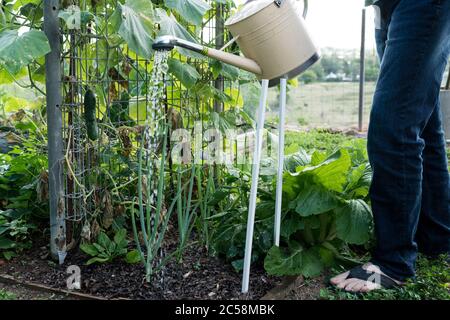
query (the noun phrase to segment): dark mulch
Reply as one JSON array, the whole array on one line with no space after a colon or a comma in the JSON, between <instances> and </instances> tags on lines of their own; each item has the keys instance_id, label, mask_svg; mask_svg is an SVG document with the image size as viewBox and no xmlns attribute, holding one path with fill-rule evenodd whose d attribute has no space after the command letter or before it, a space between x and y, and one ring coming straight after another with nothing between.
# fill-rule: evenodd
<instances>
[{"instance_id":1,"label":"dark mulch","mask_svg":"<svg viewBox=\"0 0 450 320\"><path fill-rule=\"evenodd\" d=\"M164 270L164 281L161 285L161 274L157 275L151 283L145 283L144 278L144 269L141 264L131 265L119 260L106 264L85 266L88 257L83 253L78 251L69 253L64 264L60 266L44 258L48 248L39 246L5 264L0 265L0 273L13 276L17 279L46 285L55 288L66 289L66 281L68 277L66 270L69 265L78 265L81 269L81 292L108 298L152 299L259 299L278 283L277 279L267 276L261 266L254 266L251 275L251 292L245 295L240 294L241 286L241 273L236 273L230 265L222 260L209 256L204 248L193 245L185 252L183 261L179 263L173 260L167 264Z\"/></svg>"},{"instance_id":2,"label":"dark mulch","mask_svg":"<svg viewBox=\"0 0 450 320\"><path fill-rule=\"evenodd\" d=\"M327 288L327 284L328 276L326 275L322 275L318 277L306 279L293 288L286 294L285 299L288 300L316 300L320 299L320 294L321 290Z\"/></svg>"}]
</instances>

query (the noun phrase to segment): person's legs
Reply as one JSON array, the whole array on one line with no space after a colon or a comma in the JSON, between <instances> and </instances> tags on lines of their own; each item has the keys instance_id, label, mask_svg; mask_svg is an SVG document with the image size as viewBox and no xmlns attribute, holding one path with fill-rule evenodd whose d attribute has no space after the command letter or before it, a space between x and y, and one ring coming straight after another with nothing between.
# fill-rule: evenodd
<instances>
[{"instance_id":1,"label":"person's legs","mask_svg":"<svg viewBox=\"0 0 450 320\"><path fill-rule=\"evenodd\" d=\"M416 237L419 251L429 257L435 257L441 254L450 253L450 199L449 195L450 189L449 183L448 164L444 131L443 131L441 114L440 110L439 99L436 99L436 107L421 136L425 142L425 148L423 154L423 168L422 201L421 212Z\"/></svg>"},{"instance_id":2,"label":"person's legs","mask_svg":"<svg viewBox=\"0 0 450 320\"><path fill-rule=\"evenodd\" d=\"M388 29L386 46L382 55L381 71L374 99L369 129L368 144L369 157L373 170L373 179L370 193L375 224L377 244L373 254L372 263L380 267L381 271L394 279L401 281L414 276L414 267L417 251L415 236L422 204L423 151L427 155L436 152L430 141L429 151L425 151L429 132L435 131L433 123L433 116L450 44L450 0L401 0L393 12ZM330 281L347 290L361 289L363 285L350 279L343 280L342 275L335 278ZM448 180L448 173L444 173L440 164L440 169L431 171L430 176L436 175L439 179ZM433 196L433 201L445 202L448 209L448 195L443 199ZM424 166L432 168L433 157L424 156L430 160ZM438 193L442 195L448 191L448 185Z\"/></svg>"},{"instance_id":3,"label":"person's legs","mask_svg":"<svg viewBox=\"0 0 450 320\"><path fill-rule=\"evenodd\" d=\"M401 280L414 276L414 265L418 248L414 239L421 209L423 164L423 154L427 142L425 133L439 130L432 121L427 129L428 122L432 120L448 55L450 36L450 1L418 0L402 0L393 13L389 27L387 44L381 67L381 72L374 100L369 130L368 145L369 156L373 171L373 180L370 193L375 223L377 245L373 253L372 262L380 267L383 272L396 279ZM448 180L448 173L441 170L431 173L438 176L433 180ZM448 183L441 190L435 193L441 195L448 192ZM433 196L433 201L446 202L448 195L441 199ZM430 147L426 153L435 148L430 139Z\"/></svg>"}]
</instances>

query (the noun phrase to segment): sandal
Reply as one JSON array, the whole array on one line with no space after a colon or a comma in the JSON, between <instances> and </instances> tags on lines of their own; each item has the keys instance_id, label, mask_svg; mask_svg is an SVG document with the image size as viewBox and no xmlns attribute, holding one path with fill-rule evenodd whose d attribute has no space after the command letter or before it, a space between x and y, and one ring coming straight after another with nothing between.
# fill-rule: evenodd
<instances>
[{"instance_id":1,"label":"sandal","mask_svg":"<svg viewBox=\"0 0 450 320\"><path fill-rule=\"evenodd\" d=\"M371 271L365 270L362 266L358 266L350 270L349 274L346 279L353 279L351 278L367 281L381 285L385 289L393 289L398 288L402 286L389 277L383 274Z\"/></svg>"}]
</instances>

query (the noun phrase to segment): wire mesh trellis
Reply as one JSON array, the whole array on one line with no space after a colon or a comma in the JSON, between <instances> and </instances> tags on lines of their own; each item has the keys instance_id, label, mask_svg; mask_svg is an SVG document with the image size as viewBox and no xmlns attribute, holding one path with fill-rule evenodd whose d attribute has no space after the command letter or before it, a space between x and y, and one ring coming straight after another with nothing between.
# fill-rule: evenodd
<instances>
[{"instance_id":1,"label":"wire mesh trellis","mask_svg":"<svg viewBox=\"0 0 450 320\"><path fill-rule=\"evenodd\" d=\"M60 10L65 9L70 5L84 12L91 11L94 16L102 18L104 22L100 25L93 20L77 29L69 29L62 23L60 28L62 81L60 89L62 97L62 142L64 153L62 178L63 184L63 199L60 203L64 206L67 248L69 249L82 238L88 240L96 235L101 228L109 227L117 217L125 211L125 204L135 197L137 190L136 166L138 146L147 116L147 106L150 100L149 80L153 62L135 54L123 43L116 45L117 35L109 23L117 6L117 2L92 3L88 6L86 1L72 1ZM173 129L183 128L193 132L196 121L201 121L203 127L207 120L205 115L208 111L215 112L222 112L225 104L218 99L196 96L172 76L166 80L165 114ZM223 23L229 11L228 6L209 0L212 8L205 19L199 37L204 44L221 47L231 36L223 31ZM179 60L195 67L202 77L200 81L208 82L220 92L238 90L236 83L226 80L220 75L216 78L210 76L210 61L182 57L176 52L171 52L171 59ZM96 96L95 114L98 122L99 136L97 140L89 139L86 125L84 97L88 90L92 90ZM169 170L172 178L172 164L169 156Z\"/></svg>"}]
</instances>

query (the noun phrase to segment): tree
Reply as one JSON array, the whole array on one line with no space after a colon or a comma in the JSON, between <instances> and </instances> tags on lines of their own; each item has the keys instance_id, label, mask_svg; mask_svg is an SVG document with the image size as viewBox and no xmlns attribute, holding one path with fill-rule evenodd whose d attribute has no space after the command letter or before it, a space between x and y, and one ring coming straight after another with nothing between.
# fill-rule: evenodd
<instances>
[{"instance_id":1,"label":"tree","mask_svg":"<svg viewBox=\"0 0 450 320\"><path fill-rule=\"evenodd\" d=\"M318 77L316 73L312 70L306 70L298 79L306 84L312 83L317 81L318 79Z\"/></svg>"}]
</instances>

